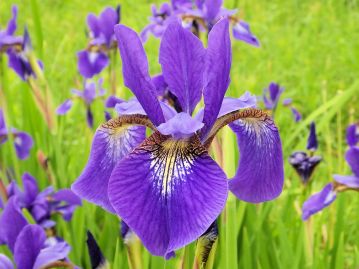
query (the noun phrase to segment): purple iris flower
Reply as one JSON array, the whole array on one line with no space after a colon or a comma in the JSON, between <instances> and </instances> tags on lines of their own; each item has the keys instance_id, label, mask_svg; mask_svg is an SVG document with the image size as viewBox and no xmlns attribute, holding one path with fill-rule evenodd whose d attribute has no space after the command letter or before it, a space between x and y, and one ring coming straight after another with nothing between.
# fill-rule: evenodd
<instances>
[{"instance_id":1,"label":"purple iris flower","mask_svg":"<svg viewBox=\"0 0 359 269\"><path fill-rule=\"evenodd\" d=\"M81 205L81 201L70 189L64 189L54 192L53 188L49 187L40 192L35 178L28 173L23 173L22 179L24 188L23 192L13 180L7 188L7 198L15 197L17 198L17 202L20 208L25 208L29 211L36 222L44 228L51 228L56 224L51 218L52 215L57 213L61 215L65 221L70 221L73 213L77 206Z\"/></svg>"},{"instance_id":2,"label":"purple iris flower","mask_svg":"<svg viewBox=\"0 0 359 269\"><path fill-rule=\"evenodd\" d=\"M140 35L141 37L142 42L144 42L148 40L149 34L153 34L156 38L160 38L163 34L167 27L170 20L168 19L173 15L173 11L171 6L167 3L163 3L159 8L158 10L155 4L151 5L152 17L149 18L150 22L142 31Z\"/></svg>"},{"instance_id":3,"label":"purple iris flower","mask_svg":"<svg viewBox=\"0 0 359 269\"><path fill-rule=\"evenodd\" d=\"M353 146L357 145L359 142L359 124L352 124L347 127L346 134L347 144L352 147Z\"/></svg>"},{"instance_id":4,"label":"purple iris flower","mask_svg":"<svg viewBox=\"0 0 359 269\"><path fill-rule=\"evenodd\" d=\"M345 155L346 160L350 167L352 171L352 175L347 176L341 175L333 175L334 182L327 184L321 192L317 194L312 195L303 205L303 220L307 220L310 216L321 210L329 205L335 200L337 193L349 190L354 190L359 191L359 148L354 146L348 149Z\"/></svg>"},{"instance_id":5,"label":"purple iris flower","mask_svg":"<svg viewBox=\"0 0 359 269\"><path fill-rule=\"evenodd\" d=\"M90 36L91 40L90 44L97 46L105 45L107 48L111 48L116 42L114 35L114 26L120 22L120 5L115 9L111 7L106 7L97 18L95 14L90 13L87 18L87 23L90 30Z\"/></svg>"},{"instance_id":6,"label":"purple iris flower","mask_svg":"<svg viewBox=\"0 0 359 269\"><path fill-rule=\"evenodd\" d=\"M193 1L188 0L172 1L171 0L172 6L167 3L163 3L158 11L155 6L152 6L152 17L150 17L150 24L146 26L142 32L141 37L143 41L146 41L150 32L156 37L161 38L166 28L174 17L178 17L181 18L182 22L198 36L200 31L207 31L208 34L214 25L222 18L228 18L232 25L232 32L235 39L243 41L251 45L258 47L260 44L257 38L253 34L250 29L249 24L233 16L238 10L228 10L223 7L223 0L216 1L210 0L198 0L193 3Z\"/></svg>"},{"instance_id":7,"label":"purple iris flower","mask_svg":"<svg viewBox=\"0 0 359 269\"><path fill-rule=\"evenodd\" d=\"M25 28L21 46L15 46L8 49L7 52L9 59L9 67L13 69L18 75L21 79L25 81L30 77L36 77L36 76L32 68L28 58L28 54L32 49L32 47L30 37L27 29ZM40 61L38 62L41 68L42 68L42 64Z\"/></svg>"},{"instance_id":8,"label":"purple iris flower","mask_svg":"<svg viewBox=\"0 0 359 269\"><path fill-rule=\"evenodd\" d=\"M17 201L17 197L11 197L0 217L0 244L7 244L12 253L17 268L22 269L30 268L31 269L50 267L55 265L64 266L69 264L67 257L71 247L65 242L55 242L49 246L44 229L41 226L33 224L28 224L21 212L21 210ZM0 265L5 269L14 269L13 263L4 255L0 254Z\"/></svg>"},{"instance_id":9,"label":"purple iris flower","mask_svg":"<svg viewBox=\"0 0 359 269\"><path fill-rule=\"evenodd\" d=\"M321 162L322 158L321 156L314 156L313 153L317 150L318 146L317 138L315 128L315 124L313 121L310 126L310 133L308 137L307 144L307 149L309 153L302 151L297 151L291 154L289 158L289 162L294 168L300 177L300 178L304 184L308 183L317 165Z\"/></svg>"},{"instance_id":10,"label":"purple iris flower","mask_svg":"<svg viewBox=\"0 0 359 269\"><path fill-rule=\"evenodd\" d=\"M0 28L0 53L6 51L11 47L13 46L20 45L21 47L22 41L22 37L20 37L14 36L17 26L16 19L17 21L17 6L13 5L15 6L12 6L12 17L9 21L7 25L6 29L2 30Z\"/></svg>"},{"instance_id":11,"label":"purple iris flower","mask_svg":"<svg viewBox=\"0 0 359 269\"><path fill-rule=\"evenodd\" d=\"M91 78L95 75L100 73L108 64L109 63L109 59L106 53L103 52L98 50L94 50L90 49L92 50L83 50L77 53L78 61L78 68L79 72L83 77L87 78Z\"/></svg>"},{"instance_id":12,"label":"purple iris flower","mask_svg":"<svg viewBox=\"0 0 359 269\"><path fill-rule=\"evenodd\" d=\"M100 126L95 133L89 160L83 172L72 186L72 190L81 197L104 208L110 212L117 214L142 241L145 246L152 254L165 256L195 240L204 233L220 214L226 202L229 189L240 199L254 204L274 199L281 193L283 184L283 164L281 143L278 131L272 119L266 113L254 108L255 98L236 99L223 97L230 83L231 49L228 19L222 19L215 25L209 35L207 50L199 39L177 21L173 21L167 28L161 41L159 57L163 76L171 91L177 98L183 112L179 112L158 100L156 88L149 74L147 58L140 39L134 31L123 25L116 25L115 32L122 60L124 83L137 97L131 102L140 104L134 110L130 107L124 108L122 103L116 105L122 107L122 115ZM217 132L228 123L237 136L241 156L237 173L229 182L221 167L208 155L208 149ZM205 107L192 118L192 114L203 94ZM146 138L144 126L152 130L153 134Z\"/></svg>"},{"instance_id":13,"label":"purple iris flower","mask_svg":"<svg viewBox=\"0 0 359 269\"><path fill-rule=\"evenodd\" d=\"M99 16L97 17L92 13L88 15L87 19L87 23L90 30L90 42L88 48L77 53L78 61L78 69L81 75L87 78L91 78L95 75L100 73L109 63L108 51L116 47L113 28L120 20L120 6L118 6L116 10L110 7L105 8Z\"/></svg>"},{"instance_id":14,"label":"purple iris flower","mask_svg":"<svg viewBox=\"0 0 359 269\"><path fill-rule=\"evenodd\" d=\"M73 97L70 99L65 100L64 102L57 107L56 113L59 115L63 115L67 113L71 108L73 104L73 99L75 98L79 98L85 103L86 109L86 115L87 123L90 128L93 128L93 114L91 108L92 103L96 100L96 99L101 98L105 95L105 91L102 86L104 80L100 79L99 79L97 84L94 82L85 81L84 86L84 90L82 91L75 89L71 90Z\"/></svg>"},{"instance_id":15,"label":"purple iris flower","mask_svg":"<svg viewBox=\"0 0 359 269\"><path fill-rule=\"evenodd\" d=\"M276 83L272 82L271 82L268 87L263 90L263 101L266 108L271 110L275 110L278 104L280 97L284 90L284 88L280 87L280 85Z\"/></svg>"},{"instance_id":16,"label":"purple iris flower","mask_svg":"<svg viewBox=\"0 0 359 269\"><path fill-rule=\"evenodd\" d=\"M14 144L16 152L18 158L22 160L23 160L29 157L30 151L33 146L33 139L28 133L16 130L17 129L13 128L8 129L6 125L4 115L2 110L0 108L0 145L6 142L11 133L14 138Z\"/></svg>"}]
</instances>

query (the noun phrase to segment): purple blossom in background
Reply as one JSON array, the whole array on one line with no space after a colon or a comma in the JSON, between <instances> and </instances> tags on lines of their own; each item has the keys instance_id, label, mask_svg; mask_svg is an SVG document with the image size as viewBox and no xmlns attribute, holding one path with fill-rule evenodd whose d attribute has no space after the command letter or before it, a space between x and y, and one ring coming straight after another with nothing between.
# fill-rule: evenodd
<instances>
[{"instance_id":1,"label":"purple blossom in background","mask_svg":"<svg viewBox=\"0 0 359 269\"><path fill-rule=\"evenodd\" d=\"M21 46L17 46L9 48L7 51L8 56L9 60L9 67L15 71L22 80L26 81L29 77L33 77L36 78L36 76L31 65L29 61L28 55L29 53L32 49L30 37L28 32L26 28L25 28ZM43 68L42 64L39 60L38 62L39 66Z\"/></svg>"},{"instance_id":2,"label":"purple blossom in background","mask_svg":"<svg viewBox=\"0 0 359 269\"><path fill-rule=\"evenodd\" d=\"M289 162L294 168L300 177L300 178L304 184L308 183L314 171L318 164L322 161L322 157L320 156L310 156L305 152L299 151L295 151L297 152L292 153L290 157L289 158Z\"/></svg>"},{"instance_id":3,"label":"purple blossom in background","mask_svg":"<svg viewBox=\"0 0 359 269\"><path fill-rule=\"evenodd\" d=\"M16 19L17 21L17 6L13 4L12 9L12 17L9 21L6 28L2 30L1 28L0 31L0 53L6 51L10 48L14 46L20 45L21 47L22 41L22 37L14 36L17 26Z\"/></svg>"},{"instance_id":4,"label":"purple blossom in background","mask_svg":"<svg viewBox=\"0 0 359 269\"><path fill-rule=\"evenodd\" d=\"M140 35L141 37L142 42L148 41L147 40L150 34L151 34L158 38L162 37L162 36L170 21L169 19L172 15L173 11L172 12L172 7L167 3L162 3L158 10L155 4L151 5L152 17L149 18L150 22L142 31Z\"/></svg>"},{"instance_id":5,"label":"purple blossom in background","mask_svg":"<svg viewBox=\"0 0 359 269\"><path fill-rule=\"evenodd\" d=\"M322 156L314 156L314 152L318 149L318 143L315 128L315 124L313 121L310 126L310 131L307 142L307 148L308 152L299 151L293 152L289 158L289 162L293 167L296 171L300 177L300 178L304 184L308 183L314 171L317 166L322 160Z\"/></svg>"},{"instance_id":6,"label":"purple blossom in background","mask_svg":"<svg viewBox=\"0 0 359 269\"><path fill-rule=\"evenodd\" d=\"M104 97L105 91L102 86L103 80L99 79L97 84L94 82L85 81L83 90L72 89L71 91L72 95L71 99L68 99L58 106L56 112L59 115L63 115L67 113L71 108L73 104L73 99L79 98L83 101L86 107L86 117L87 123L90 128L93 128L93 116L91 108L92 103L97 99Z\"/></svg>"},{"instance_id":7,"label":"purple blossom in background","mask_svg":"<svg viewBox=\"0 0 359 269\"><path fill-rule=\"evenodd\" d=\"M271 82L268 87L263 90L263 96L262 96L265 107L270 110L275 110L278 104L280 97L284 90L284 88L280 87L280 85L276 83L272 82Z\"/></svg>"},{"instance_id":8,"label":"purple blossom in background","mask_svg":"<svg viewBox=\"0 0 359 269\"><path fill-rule=\"evenodd\" d=\"M340 175L333 175L334 182L327 184L321 192L317 194L312 195L303 205L303 217L302 215L303 220L307 220L310 216L320 211L329 205L335 200L337 193L349 190L354 190L359 191L359 148L355 146L351 146L347 151L345 155L345 159L351 168L353 174L348 176ZM352 144L348 143L349 147ZM347 130L351 128L350 125Z\"/></svg>"},{"instance_id":9,"label":"purple blossom in background","mask_svg":"<svg viewBox=\"0 0 359 269\"><path fill-rule=\"evenodd\" d=\"M108 64L109 63L109 59L106 53L99 51L93 51L83 50L77 53L78 60L78 69L81 75L86 78L91 78L95 75L100 73Z\"/></svg>"},{"instance_id":10,"label":"purple blossom in background","mask_svg":"<svg viewBox=\"0 0 359 269\"><path fill-rule=\"evenodd\" d=\"M64 266L70 264L67 257L71 247L65 242L55 242L49 244L44 230L41 226L33 224L28 224L21 212L21 210L17 202L17 197L12 197L9 200L5 208L0 217L0 244L7 244L12 253L15 262L16 268L50 268L53 263L58 261L62 261L61 265ZM0 265L4 265L0 268L9 269L15 269L11 260L4 255L0 254Z\"/></svg>"},{"instance_id":11,"label":"purple blossom in background","mask_svg":"<svg viewBox=\"0 0 359 269\"><path fill-rule=\"evenodd\" d=\"M260 46L260 44L257 38L251 32L249 24L243 21L239 21L235 23L233 27L233 36L234 38L245 42L251 45L258 47Z\"/></svg>"},{"instance_id":12,"label":"purple blossom in background","mask_svg":"<svg viewBox=\"0 0 359 269\"><path fill-rule=\"evenodd\" d=\"M95 14L90 13L87 18L87 24L89 28L90 32L90 37L91 41L90 44L96 46L100 46L104 45L108 48L111 48L116 41L114 34L114 26L120 22L120 5L115 9L111 7L106 7L97 18Z\"/></svg>"},{"instance_id":13,"label":"purple blossom in background","mask_svg":"<svg viewBox=\"0 0 359 269\"><path fill-rule=\"evenodd\" d=\"M312 151L316 151L318 147L318 143L317 138L315 124L313 121L310 126L310 132L307 143L307 150Z\"/></svg>"},{"instance_id":14,"label":"purple blossom in background","mask_svg":"<svg viewBox=\"0 0 359 269\"><path fill-rule=\"evenodd\" d=\"M336 198L336 192L334 191L334 187L333 183L328 183L320 192L313 195L303 204L302 211L303 211L302 218L303 220L307 220L310 216L320 211L331 204Z\"/></svg>"},{"instance_id":15,"label":"purple blossom in background","mask_svg":"<svg viewBox=\"0 0 359 269\"><path fill-rule=\"evenodd\" d=\"M291 98L288 98L284 99L282 103L283 103L283 105L290 108L295 122L299 122L302 118L302 116L298 110L292 105L292 100Z\"/></svg>"},{"instance_id":16,"label":"purple blossom in background","mask_svg":"<svg viewBox=\"0 0 359 269\"><path fill-rule=\"evenodd\" d=\"M16 152L17 157L22 160L23 160L29 157L30 151L33 146L33 140L31 136L27 133L26 132L18 131L17 129L13 128L8 129L6 125L4 115L2 110L0 108L0 145L4 143L8 140L9 135L12 135L14 139L14 145Z\"/></svg>"},{"instance_id":17,"label":"purple blossom in background","mask_svg":"<svg viewBox=\"0 0 359 269\"><path fill-rule=\"evenodd\" d=\"M78 61L78 68L79 72L83 77L87 78L91 78L95 75L99 74L109 63L109 59L108 52L112 49L116 49L116 42L114 36L114 32L113 28L120 20L120 6L118 6L116 10L110 7L105 8L98 17L92 13L88 15L87 20L90 36L90 41L88 47L84 50L77 53Z\"/></svg>"},{"instance_id":18,"label":"purple blossom in background","mask_svg":"<svg viewBox=\"0 0 359 269\"><path fill-rule=\"evenodd\" d=\"M185 27L192 30L195 35L199 36L199 32L204 31L209 33L214 25L222 18L228 18L231 23L233 36L235 39L243 41L251 45L258 47L260 44L257 38L253 34L250 29L249 24L233 16L238 10L228 10L223 7L223 1L199 0L195 1L185 0L180 1L171 1L171 6L167 3L163 3L157 11L156 6L152 5L152 17L150 17L150 22L143 30L141 34L141 38L144 43L146 41L150 33L159 39L163 35L165 30L174 18L180 18Z\"/></svg>"},{"instance_id":19,"label":"purple blossom in background","mask_svg":"<svg viewBox=\"0 0 359 269\"><path fill-rule=\"evenodd\" d=\"M302 118L302 116L299 111L295 108L293 107L291 107L291 109L295 122L299 122Z\"/></svg>"},{"instance_id":20,"label":"purple blossom in background","mask_svg":"<svg viewBox=\"0 0 359 269\"><path fill-rule=\"evenodd\" d=\"M206 50L199 39L175 20L168 25L161 42L159 56L163 77L171 93L176 97L182 111L177 111L167 103L159 100L156 86L149 74L147 58L139 36L131 29L119 24L114 28L122 60L124 83L137 97L131 100L117 103L112 101L120 116L100 126L95 133L88 162L81 175L72 186L72 190L81 197L102 207L112 213L116 213L141 240L145 246L153 255L172 256L174 251L195 240L205 232L220 214L226 202L229 189L240 199L254 204L274 199L281 193L283 184L283 164L281 143L278 131L272 119L260 110L253 108L256 104L256 98L248 93L238 99L224 97L230 82L231 50L228 19L223 19L213 26L208 38L208 46ZM229 181L223 171L207 152L212 141L219 130L228 123L237 136L239 148L241 152L237 174ZM193 117L193 112L203 94L205 106ZM145 126L153 130L153 134L146 138Z\"/></svg>"},{"instance_id":21,"label":"purple blossom in background","mask_svg":"<svg viewBox=\"0 0 359 269\"><path fill-rule=\"evenodd\" d=\"M359 142L359 124L352 124L347 127L346 134L347 144L352 147L352 146L356 146Z\"/></svg>"},{"instance_id":22,"label":"purple blossom in background","mask_svg":"<svg viewBox=\"0 0 359 269\"><path fill-rule=\"evenodd\" d=\"M352 175L348 176L339 175L335 175L333 176L334 180L338 183L346 186L349 188L355 189L359 190L359 148L357 147L352 147L346 152L345 156L346 160L350 167L352 171Z\"/></svg>"},{"instance_id":23,"label":"purple blossom in background","mask_svg":"<svg viewBox=\"0 0 359 269\"><path fill-rule=\"evenodd\" d=\"M36 222L38 224L45 228L50 228L54 226L55 222L51 220L51 216L56 213L60 214L64 220L69 221L71 218L73 213L77 206L81 205L81 201L70 189L64 189L54 192L54 188L49 187L40 192L35 178L28 173L24 173L22 177L24 190L22 192L18 186L13 180L7 188L7 198L17 197L16 198L17 203L20 208L26 208L32 216Z\"/></svg>"}]
</instances>

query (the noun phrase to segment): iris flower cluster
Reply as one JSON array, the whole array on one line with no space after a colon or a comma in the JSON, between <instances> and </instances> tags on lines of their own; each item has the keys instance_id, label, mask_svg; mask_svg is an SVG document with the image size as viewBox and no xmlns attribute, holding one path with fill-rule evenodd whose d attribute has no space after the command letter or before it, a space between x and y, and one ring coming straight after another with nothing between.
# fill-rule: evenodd
<instances>
[{"instance_id":1,"label":"iris flower cluster","mask_svg":"<svg viewBox=\"0 0 359 269\"><path fill-rule=\"evenodd\" d=\"M150 34L158 38L162 37L167 27L171 22L174 19L180 18L184 26L192 31L196 36L200 36L200 32L205 32L208 34L212 28L221 18L226 17L232 26L232 33L234 38L245 42L251 45L258 47L260 44L257 38L252 33L250 29L249 24L234 16L237 12L237 10L228 10L223 7L223 1L213 0L198 0L194 1L190 0L172 0L171 4L163 3L158 10L154 4L152 7L152 17L150 17L150 23L142 30L141 37L142 41L145 42Z\"/></svg>"},{"instance_id":2,"label":"iris flower cluster","mask_svg":"<svg viewBox=\"0 0 359 269\"><path fill-rule=\"evenodd\" d=\"M11 218L11 214L7 214L7 205L4 201L13 199L21 209L26 209L31 215L35 222L44 228L49 229L54 227L56 223L50 218L55 214L60 214L65 221L70 221L73 213L76 207L81 205L81 201L70 189L63 189L56 192L52 186L48 187L40 192L36 179L28 173L24 173L22 177L23 192L13 180L7 187L5 193L2 193L3 197L0 208L4 209L3 215L1 215L0 221L2 230L6 229L5 227L11 224L9 217Z\"/></svg>"},{"instance_id":3,"label":"iris flower cluster","mask_svg":"<svg viewBox=\"0 0 359 269\"><path fill-rule=\"evenodd\" d=\"M43 65L41 61L36 58L31 42L30 35L25 26L25 28L23 36L14 36L17 28L17 6L12 6L12 17L8 23L6 30L0 31L0 61L2 58L4 53L6 53L8 57L8 66L15 71L16 74L24 81L28 84L31 91L31 94L49 129L55 129L55 122L54 122L52 105L51 92L45 79L43 72ZM1 100L1 102L6 102L6 100ZM1 99L5 99L3 95Z\"/></svg>"},{"instance_id":4,"label":"iris flower cluster","mask_svg":"<svg viewBox=\"0 0 359 269\"><path fill-rule=\"evenodd\" d=\"M27 220L22 214L21 210L15 198L11 198L8 202L5 210L1 216L1 224L6 226L1 226L0 233L0 244L6 244L12 253L16 267L14 267L13 262L6 256L0 253L0 264L2 269L12 269L17 268L22 269L29 269L61 267L66 267L71 264L67 257L71 247L64 241L53 237L46 237L46 233L40 225L34 224L29 224Z\"/></svg>"},{"instance_id":5,"label":"iris flower cluster","mask_svg":"<svg viewBox=\"0 0 359 269\"><path fill-rule=\"evenodd\" d=\"M346 135L347 141L349 148L345 154L345 158L352 171L352 175L333 175L334 181L327 184L320 192L316 193L310 197L303 205L302 211L303 211L302 219L306 220L312 215L320 211L334 202L336 198L338 193L350 190L355 191L359 191L359 128L359 124L353 124L348 126Z\"/></svg>"},{"instance_id":6,"label":"iris flower cluster","mask_svg":"<svg viewBox=\"0 0 359 269\"><path fill-rule=\"evenodd\" d=\"M8 128L6 125L3 111L4 110L0 109L0 145L4 144L8 139L11 135L14 139L14 145L16 152L17 157L22 160L27 158L29 156L31 148L33 147L33 140L31 136L27 133L22 131L18 131L17 129L13 128Z\"/></svg>"},{"instance_id":7,"label":"iris flower cluster","mask_svg":"<svg viewBox=\"0 0 359 269\"><path fill-rule=\"evenodd\" d=\"M73 99L81 98L86 107L86 115L87 125L91 128L93 128L93 114L91 108L91 104L97 99L102 99L105 94L105 91L102 86L103 79L99 78L97 82L97 87L95 80L88 80L99 74L110 62L110 55L111 51L116 51L116 42L113 29L115 25L119 23L120 17L120 6L118 6L116 10L110 7L105 8L99 16L97 17L92 13L88 15L87 22L89 29L89 34L90 40L88 46L85 50L78 52L78 68L79 72L83 77L83 89L82 91L75 89L71 90L72 94L71 98L66 99L63 103L59 105L56 111L57 115L64 115L70 110L73 104ZM105 119L108 120L111 118L109 112L105 111Z\"/></svg>"},{"instance_id":8,"label":"iris flower cluster","mask_svg":"<svg viewBox=\"0 0 359 269\"><path fill-rule=\"evenodd\" d=\"M70 264L67 257L71 247L61 238L56 235L54 227L56 223L50 218L54 214L60 214L66 221L70 220L74 211L77 206L81 205L81 201L70 189L64 189L54 192L53 188L49 187L40 192L36 180L30 174L26 173L22 177L24 189L22 192L18 186L13 180L2 194L4 201L0 200L0 206L3 210L0 216L0 244L6 244L12 253L17 268L47 268L51 266L65 266ZM1 254L0 259L1 268L8 269L15 268L9 258ZM23 212L28 212L31 216L26 218ZM29 224L29 218L32 219L33 224Z\"/></svg>"},{"instance_id":9,"label":"iris flower cluster","mask_svg":"<svg viewBox=\"0 0 359 269\"><path fill-rule=\"evenodd\" d=\"M140 37L131 29L123 25L115 25L115 34L122 60L124 84L133 92L136 98L117 104L119 116L98 127L94 137L88 162L81 175L72 186L72 190L82 198L98 205L110 212L118 215L141 240L147 249L154 255L171 256L173 252L195 240L207 231L224 208L229 190L241 200L253 203L258 203L274 199L281 193L283 185L283 163L281 143L278 130L273 121L266 113L256 108L256 98L248 93L237 99L224 96L230 83L231 47L229 28L230 19L224 17L214 25L208 36L208 47L205 48L199 38L188 29L183 28L181 22L177 20L170 22L163 34L159 54L159 61L162 67L162 79L164 83L159 83L150 77L147 58ZM237 174L229 182L222 168L212 159L208 152L210 145L220 129L227 125L236 133L240 154ZM166 91L172 98L162 99L163 88L157 85L166 85ZM203 96L204 107L194 111ZM146 138L146 127L153 132Z\"/></svg>"}]
</instances>

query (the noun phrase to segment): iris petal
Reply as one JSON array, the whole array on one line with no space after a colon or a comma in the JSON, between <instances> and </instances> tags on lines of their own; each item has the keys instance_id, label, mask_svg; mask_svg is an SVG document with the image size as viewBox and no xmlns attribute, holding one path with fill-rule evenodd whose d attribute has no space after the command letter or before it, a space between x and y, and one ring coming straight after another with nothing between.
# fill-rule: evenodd
<instances>
[{"instance_id":1,"label":"iris petal","mask_svg":"<svg viewBox=\"0 0 359 269\"><path fill-rule=\"evenodd\" d=\"M231 129L236 133L238 145L240 150L240 155L239 166L236 174L229 183L229 188L239 199L253 203L258 203L274 199L281 193L283 186L283 161L281 143L278 130L270 117L260 110L252 109L248 109L237 113L230 113L223 117L223 121L225 121L226 116L238 118L230 124ZM221 118L217 121L222 122Z\"/></svg>"},{"instance_id":2,"label":"iris petal","mask_svg":"<svg viewBox=\"0 0 359 269\"><path fill-rule=\"evenodd\" d=\"M201 41L188 30L185 30L178 21L175 21L170 23L165 32L161 41L159 61L162 67L163 75L171 91L178 99L184 112L192 114L194 108L201 98L203 83L203 73L205 62L205 50Z\"/></svg>"},{"instance_id":3,"label":"iris petal","mask_svg":"<svg viewBox=\"0 0 359 269\"><path fill-rule=\"evenodd\" d=\"M357 147L351 147L346 153L345 157L347 161L351 168L351 169L355 176L359 177L359 148Z\"/></svg>"},{"instance_id":4,"label":"iris petal","mask_svg":"<svg viewBox=\"0 0 359 269\"><path fill-rule=\"evenodd\" d=\"M128 156L118 163L111 176L109 184L109 198L112 205L118 214L139 237L152 254L164 256L172 251L180 248L198 238L211 224L219 215L225 204L228 191L226 177L222 169L218 166L201 145L196 136L186 140L174 140L159 133L155 133L147 139Z\"/></svg>"},{"instance_id":5,"label":"iris petal","mask_svg":"<svg viewBox=\"0 0 359 269\"><path fill-rule=\"evenodd\" d=\"M303 212L302 217L303 220L307 220L310 216L320 211L331 204L336 198L336 192L334 191L333 184L329 183L319 192L311 196L308 200L304 202L302 209Z\"/></svg>"},{"instance_id":6,"label":"iris petal","mask_svg":"<svg viewBox=\"0 0 359 269\"><path fill-rule=\"evenodd\" d=\"M23 216L20 210L20 208L17 202L17 197L11 197L6 205L4 210L0 218L0 242L5 243L9 246L10 250L14 251L14 247L16 239L20 232L27 223L26 219Z\"/></svg>"},{"instance_id":7,"label":"iris petal","mask_svg":"<svg viewBox=\"0 0 359 269\"><path fill-rule=\"evenodd\" d=\"M16 264L19 269L37 268L39 267L33 267L35 261L43 246L46 239L45 233L42 227L37 225L28 225L23 228L16 241L15 246L14 255L14 259Z\"/></svg>"},{"instance_id":8,"label":"iris petal","mask_svg":"<svg viewBox=\"0 0 359 269\"><path fill-rule=\"evenodd\" d=\"M223 0L208 0L204 1L204 6L206 15L206 19L209 21L212 21L216 18L220 11L221 7L223 3Z\"/></svg>"},{"instance_id":9,"label":"iris petal","mask_svg":"<svg viewBox=\"0 0 359 269\"><path fill-rule=\"evenodd\" d=\"M119 160L128 154L145 139L145 127L136 125L125 124L122 120L125 117L119 117L121 118L111 120L98 128L95 134L93 141L89 160L84 170L78 179L72 186L72 190L80 197L98 205L111 212L115 212L114 211L108 200L107 193L107 187L109 179L113 169Z\"/></svg>"},{"instance_id":10,"label":"iris petal","mask_svg":"<svg viewBox=\"0 0 359 269\"><path fill-rule=\"evenodd\" d=\"M156 90L149 75L147 58L139 37L133 30L123 25L117 25L115 28L115 34L122 59L123 69L123 74L125 85L133 92L151 120L155 125L159 125L165 121L161 108L156 96Z\"/></svg>"},{"instance_id":11,"label":"iris petal","mask_svg":"<svg viewBox=\"0 0 359 269\"><path fill-rule=\"evenodd\" d=\"M226 91L230 82L230 70L232 57L231 56L231 44L229 34L229 24L228 19L223 19L215 25L209 35L208 42L205 77L204 100L205 104L204 115L204 122L205 126L200 137L205 137L216 120Z\"/></svg>"},{"instance_id":12,"label":"iris petal","mask_svg":"<svg viewBox=\"0 0 359 269\"><path fill-rule=\"evenodd\" d=\"M91 78L95 75L98 74L108 65L109 61L108 57L105 53L101 52L93 52L85 50L78 52L77 57L78 55L78 69L81 75L85 77L86 78Z\"/></svg>"}]
</instances>

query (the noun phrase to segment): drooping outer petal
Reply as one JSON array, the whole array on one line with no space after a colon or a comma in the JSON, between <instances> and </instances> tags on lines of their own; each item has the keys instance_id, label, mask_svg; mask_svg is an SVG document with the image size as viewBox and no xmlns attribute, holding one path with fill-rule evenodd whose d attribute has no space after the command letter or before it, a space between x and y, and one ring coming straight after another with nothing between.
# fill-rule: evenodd
<instances>
[{"instance_id":1,"label":"drooping outer petal","mask_svg":"<svg viewBox=\"0 0 359 269\"><path fill-rule=\"evenodd\" d=\"M224 126L228 124L236 134L240 153L239 167L235 176L229 183L229 188L239 199L253 203L258 203L274 199L281 193L284 179L282 149L278 130L273 121L266 113L258 109L250 108L229 113L219 118L213 126L207 138L203 145L208 148L218 131Z\"/></svg>"},{"instance_id":2,"label":"drooping outer petal","mask_svg":"<svg viewBox=\"0 0 359 269\"><path fill-rule=\"evenodd\" d=\"M31 224L24 227L18 237L15 244L14 257L15 262L18 268L19 269L24 269L33 268L35 261L43 246L46 239L45 233L42 227L38 225L31 225Z\"/></svg>"},{"instance_id":3,"label":"drooping outer petal","mask_svg":"<svg viewBox=\"0 0 359 269\"><path fill-rule=\"evenodd\" d=\"M331 204L336 198L336 192L335 192L333 187L333 183L328 183L320 192L313 195L306 201L304 203L302 209L303 212L302 217L303 220L307 220L310 216L320 211Z\"/></svg>"},{"instance_id":4,"label":"drooping outer petal","mask_svg":"<svg viewBox=\"0 0 359 269\"><path fill-rule=\"evenodd\" d=\"M160 52L159 61L162 66L163 75L168 85L171 92L176 95L184 112L186 112L191 115L196 105L201 98L203 83L203 73L205 61L205 50L200 40L188 30L184 29L179 22L176 20L169 24L163 36L160 47Z\"/></svg>"},{"instance_id":5,"label":"drooping outer petal","mask_svg":"<svg viewBox=\"0 0 359 269\"><path fill-rule=\"evenodd\" d=\"M26 219L23 216L20 210L16 197L11 197L8 201L2 214L0 218L0 241L5 242L13 252L16 239L20 232L27 223Z\"/></svg>"},{"instance_id":6,"label":"drooping outer petal","mask_svg":"<svg viewBox=\"0 0 359 269\"><path fill-rule=\"evenodd\" d=\"M149 75L147 58L140 39L136 33L131 29L123 25L117 25L115 28L115 33L122 60L123 68L123 74L125 85L133 92L151 120L155 125L159 125L165 121L160 105L155 94L156 90Z\"/></svg>"},{"instance_id":7,"label":"drooping outer petal","mask_svg":"<svg viewBox=\"0 0 359 269\"><path fill-rule=\"evenodd\" d=\"M282 192L284 176L283 169L283 162L281 142L278 130L271 118L261 111L252 109L254 110L248 110L247 116L230 124L231 129L237 134L237 140L240 151L239 167L235 176L229 183L229 188L239 199L253 203L258 203L274 199Z\"/></svg>"},{"instance_id":8,"label":"drooping outer petal","mask_svg":"<svg viewBox=\"0 0 359 269\"><path fill-rule=\"evenodd\" d=\"M72 186L72 190L80 197L98 205L111 212L115 212L109 202L107 192L109 179L113 169L118 162L120 160L128 154L145 139L145 127L128 123L124 120L136 117L143 118L146 116L135 115L137 116L130 115L132 116L125 116L113 119L102 125L96 131L93 141L89 159L87 164L80 176Z\"/></svg>"},{"instance_id":9,"label":"drooping outer petal","mask_svg":"<svg viewBox=\"0 0 359 269\"><path fill-rule=\"evenodd\" d=\"M194 136L186 140L175 140L156 132L124 159L118 163L111 176L109 184L109 200L118 214L139 237L150 252L155 255L165 255L176 249L180 248L198 238L211 224L219 215L225 204L228 190L226 177L224 173L201 145L198 138Z\"/></svg>"},{"instance_id":10,"label":"drooping outer petal","mask_svg":"<svg viewBox=\"0 0 359 269\"><path fill-rule=\"evenodd\" d=\"M209 34L205 73L204 99L205 105L203 121L205 125L201 132L201 138L205 137L216 120L221 107L222 102L230 81L231 55L231 44L229 34L229 24L228 19L223 19L217 23Z\"/></svg>"}]
</instances>

